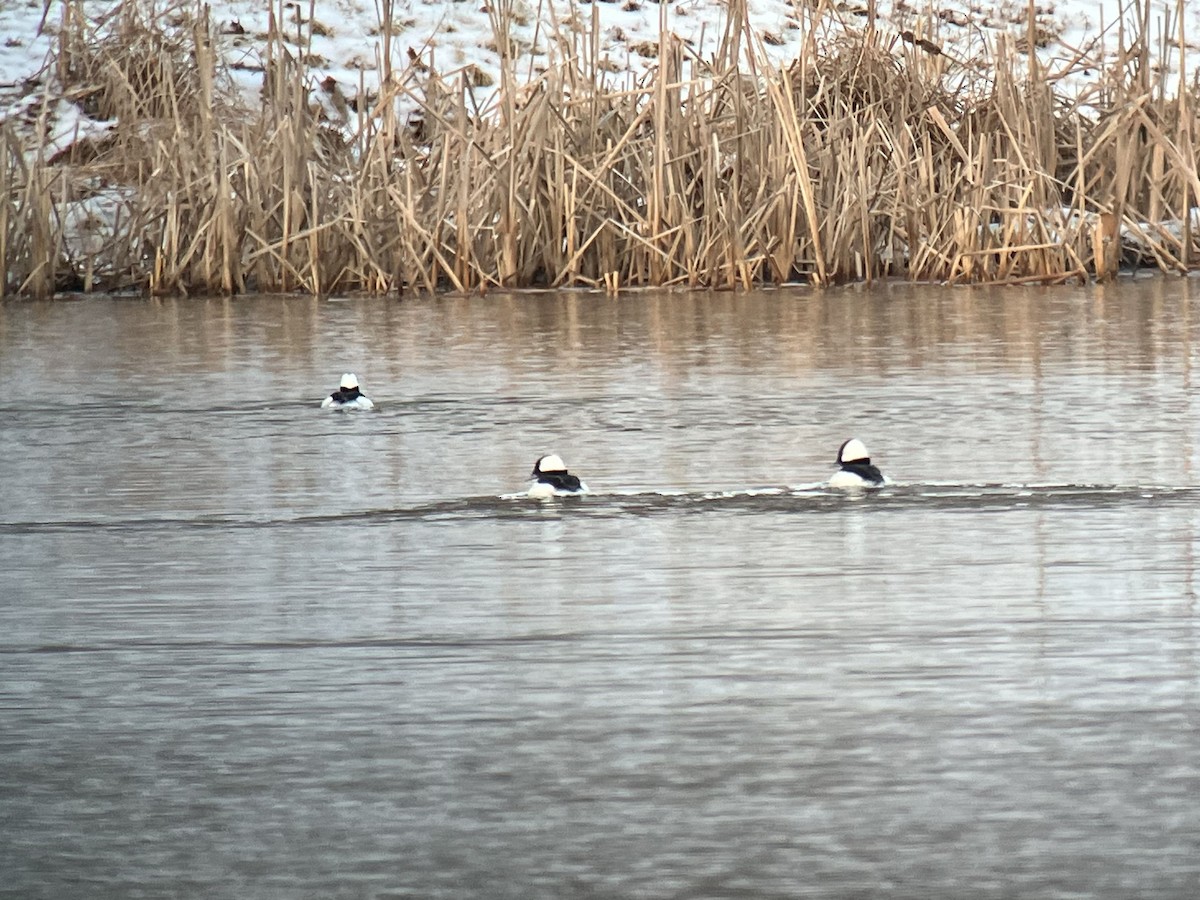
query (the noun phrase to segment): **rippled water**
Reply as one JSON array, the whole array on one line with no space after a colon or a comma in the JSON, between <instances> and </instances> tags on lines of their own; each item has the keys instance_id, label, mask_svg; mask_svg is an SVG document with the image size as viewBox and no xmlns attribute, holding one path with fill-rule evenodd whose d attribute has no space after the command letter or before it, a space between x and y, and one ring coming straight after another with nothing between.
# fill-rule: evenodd
<instances>
[{"instance_id":1,"label":"rippled water","mask_svg":"<svg viewBox=\"0 0 1200 900\"><path fill-rule=\"evenodd\" d=\"M1200 897L1200 695L1196 590L1198 459L1192 380L1199 287L1157 278L1084 289L990 291L903 287L729 295L529 295L394 301L96 299L0 305L0 891L27 897ZM856 434L895 484L865 497L823 489L838 444ZM542 504L519 496L535 457L555 450L595 491L580 499ZM377 411L341 414L316 408L344 371L355 371Z\"/></svg>"}]
</instances>

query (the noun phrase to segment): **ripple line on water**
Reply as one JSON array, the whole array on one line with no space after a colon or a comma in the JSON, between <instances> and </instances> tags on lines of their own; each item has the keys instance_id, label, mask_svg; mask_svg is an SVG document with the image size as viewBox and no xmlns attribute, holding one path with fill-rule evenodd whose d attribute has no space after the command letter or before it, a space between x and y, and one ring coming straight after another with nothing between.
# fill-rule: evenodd
<instances>
[{"instance_id":1,"label":"ripple line on water","mask_svg":"<svg viewBox=\"0 0 1200 900\"><path fill-rule=\"evenodd\" d=\"M540 648L554 645L626 647L630 645L654 646L656 654L671 646L692 650L699 645L759 645L796 642L844 641L845 631L838 625L748 628L686 628L682 629L545 631L470 637L457 634L428 634L401 636L326 638L305 637L234 640L216 638L175 640L146 637L115 638L77 643L53 643L0 645L0 657L76 655L140 652L161 653L196 653L295 652L335 650L390 650L420 652L509 652L518 647ZM1017 616L983 626L976 622L880 622L869 635L874 640L914 642L926 647L960 644L976 647L999 635L1007 642L1013 631L1032 629L1044 634L1048 627L1062 633L1106 633L1116 627L1171 628L1186 616L1126 616L1095 619L1068 615L1036 618Z\"/></svg>"},{"instance_id":2,"label":"ripple line on water","mask_svg":"<svg viewBox=\"0 0 1200 900\"><path fill-rule=\"evenodd\" d=\"M894 484L880 490L849 492L816 485L776 488L769 487L726 491L599 493L550 501L532 500L523 494L463 498L401 507L280 517L245 516L233 514L18 521L0 522L0 536L77 530L128 531L167 529L256 529L289 527L380 526L412 520L437 521L540 518L549 515L608 517L725 513L748 514L800 513L836 513L846 509L956 511L974 512L1037 509L1106 509L1153 506L1164 507L1196 503L1200 496L1200 488L1132 485L918 484Z\"/></svg>"}]
</instances>

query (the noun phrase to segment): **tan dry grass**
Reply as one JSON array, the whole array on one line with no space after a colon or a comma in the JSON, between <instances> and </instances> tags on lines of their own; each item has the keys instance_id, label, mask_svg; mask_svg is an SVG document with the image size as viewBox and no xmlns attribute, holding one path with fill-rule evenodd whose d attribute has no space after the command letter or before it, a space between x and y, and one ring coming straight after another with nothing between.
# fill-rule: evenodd
<instances>
[{"instance_id":1,"label":"tan dry grass","mask_svg":"<svg viewBox=\"0 0 1200 900\"><path fill-rule=\"evenodd\" d=\"M534 79L521 79L507 56L493 106L475 108L469 72L438 75L416 56L394 70L372 105L359 107L351 135L321 118L299 50L274 26L268 41L261 108L240 110L223 89L211 24L179 10L142 19L132 3L97 31L71 2L63 5L56 70L66 94L118 123L107 138L51 155L46 147L23 148L7 125L0 141L0 248L7 292L39 296L67 287L130 288L165 293L484 290L535 285L740 287L797 280L820 285L884 277L971 282L1023 282L1111 276L1123 252L1170 271L1186 271L1197 257L1188 212L1199 196L1196 100L1189 87L1169 98L1151 68L1143 29L1122 36L1118 66L1097 69L1097 81L1078 101L1065 99L1052 76L1005 40L992 47L985 66L966 68L920 36L877 30L820 40L813 26L799 58L783 71L768 66L739 2L734 2L720 53L701 61L663 28L652 78L609 88L595 29L553 31L556 64ZM105 186L133 186L136 198L101 250L80 259L65 235L68 207ZM499 47L515 13L510 0L488 5ZM1158 55L1186 52L1182 32L1169 30ZM395 112L400 98L419 103L420 122L404 122Z\"/></svg>"}]
</instances>

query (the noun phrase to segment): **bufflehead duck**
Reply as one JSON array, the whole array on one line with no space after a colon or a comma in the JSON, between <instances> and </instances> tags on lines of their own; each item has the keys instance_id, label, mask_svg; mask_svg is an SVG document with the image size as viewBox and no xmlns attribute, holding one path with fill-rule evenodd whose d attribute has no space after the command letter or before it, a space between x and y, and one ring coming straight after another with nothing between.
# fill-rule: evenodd
<instances>
[{"instance_id":1,"label":"bufflehead duck","mask_svg":"<svg viewBox=\"0 0 1200 900\"><path fill-rule=\"evenodd\" d=\"M559 496L573 496L588 492L588 488L577 476L570 474L561 458L554 454L541 456L536 462L531 475L535 482L527 492L530 497L544 499Z\"/></svg>"},{"instance_id":2,"label":"bufflehead duck","mask_svg":"<svg viewBox=\"0 0 1200 900\"><path fill-rule=\"evenodd\" d=\"M321 408L350 409L371 409L375 406L372 401L360 392L356 376L352 373L345 373L341 379L339 389L323 400Z\"/></svg>"},{"instance_id":3,"label":"bufflehead duck","mask_svg":"<svg viewBox=\"0 0 1200 900\"><path fill-rule=\"evenodd\" d=\"M831 476L828 483L832 487L881 487L885 482L885 478L877 467L871 464L867 448L859 439L849 439L843 443L839 449L836 461L841 468Z\"/></svg>"}]
</instances>

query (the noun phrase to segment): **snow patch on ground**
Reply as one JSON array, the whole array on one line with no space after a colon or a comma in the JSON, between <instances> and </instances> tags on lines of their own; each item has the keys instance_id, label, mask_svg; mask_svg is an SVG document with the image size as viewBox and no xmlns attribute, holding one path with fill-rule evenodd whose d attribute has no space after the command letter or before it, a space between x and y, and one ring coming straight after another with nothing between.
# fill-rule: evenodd
<instances>
[{"instance_id":1,"label":"snow patch on ground","mask_svg":"<svg viewBox=\"0 0 1200 900\"><path fill-rule=\"evenodd\" d=\"M518 77L532 77L552 63L554 25L566 34L584 35L595 28L607 70L635 81L657 64L656 51L662 27L681 38L699 59L711 58L729 19L728 0L677 0L664 4L642 0L394 0L391 25L393 67L399 71L414 58L444 74L465 70L483 102L498 84L501 59L493 31L488 3L506 4L514 25L510 34ZM345 98L378 91L382 68L382 0L320 0L273 5L293 53L304 56L316 85ZM1027 2L955 0L917 5L905 0L878 0L876 28L927 40L968 66L977 57L984 41L1008 33L1017 48L1025 41L1030 10ZM47 61L63 5L35 0L0 0L0 121L27 118L53 84L39 74ZM1081 49L1104 47L1111 62L1117 46L1117 24L1122 14L1121 0L1071 0L1034 6L1039 58L1053 71L1062 69ZM215 0L208 5L220 39L220 51L243 95L252 100L261 89L264 67L263 50L271 23L272 4L257 0ZM796 0L745 0L753 33L772 65L785 65L795 58L812 21L814 7ZM865 28L870 14L869 0L835 0L818 27L831 30ZM1178 44L1175 6L1163 2L1151 4L1151 35ZM1163 59L1173 79L1193 77L1190 57L1183 60L1183 72L1173 51ZM97 20L119 5L111 0L84 0L81 8ZM1200 4L1190 4L1185 15L1185 35L1200 35ZM172 7L158 4L160 13L195 11L191 3ZM1190 37L1185 44L1192 54L1200 52L1200 44Z\"/></svg>"}]
</instances>

